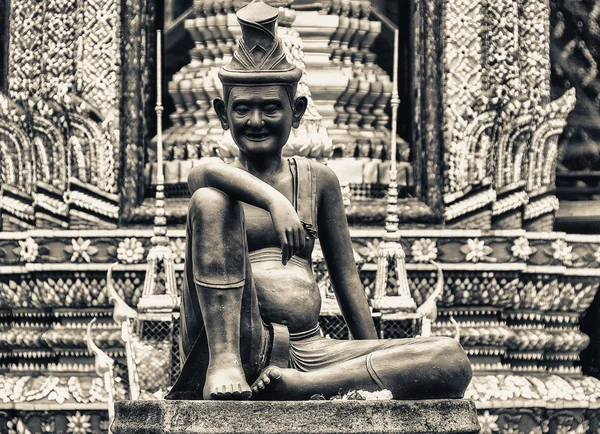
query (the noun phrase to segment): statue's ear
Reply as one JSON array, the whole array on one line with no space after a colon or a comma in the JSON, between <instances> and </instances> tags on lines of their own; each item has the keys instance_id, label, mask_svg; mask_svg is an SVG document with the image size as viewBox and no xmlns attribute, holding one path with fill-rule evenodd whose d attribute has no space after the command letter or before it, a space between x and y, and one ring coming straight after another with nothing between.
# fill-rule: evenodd
<instances>
[{"instance_id":1,"label":"statue's ear","mask_svg":"<svg viewBox=\"0 0 600 434\"><path fill-rule=\"evenodd\" d=\"M221 122L222 127L224 130L228 130L229 128L228 120L227 115L225 103L223 99L217 97L217 98L214 99L213 104L214 109Z\"/></svg>"},{"instance_id":2,"label":"statue's ear","mask_svg":"<svg viewBox=\"0 0 600 434\"><path fill-rule=\"evenodd\" d=\"M308 101L305 96L297 97L294 102L293 109L293 120L292 125L294 128L298 128L301 120L306 110Z\"/></svg>"}]
</instances>

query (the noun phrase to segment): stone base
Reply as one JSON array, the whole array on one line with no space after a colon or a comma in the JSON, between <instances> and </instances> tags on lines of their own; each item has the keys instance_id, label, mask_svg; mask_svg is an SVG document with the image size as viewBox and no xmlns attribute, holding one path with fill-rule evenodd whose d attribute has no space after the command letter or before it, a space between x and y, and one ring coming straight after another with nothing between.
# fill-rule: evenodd
<instances>
[{"instance_id":1,"label":"stone base","mask_svg":"<svg viewBox=\"0 0 600 434\"><path fill-rule=\"evenodd\" d=\"M122 401L116 403L116 414L111 429L114 434L244 433L300 433L304 434L319 433L396 433L400 434L441 433L479 433L479 426L474 402L465 400L383 401L301 401L297 402L247 401L242 402L224 401L164 401Z\"/></svg>"}]
</instances>

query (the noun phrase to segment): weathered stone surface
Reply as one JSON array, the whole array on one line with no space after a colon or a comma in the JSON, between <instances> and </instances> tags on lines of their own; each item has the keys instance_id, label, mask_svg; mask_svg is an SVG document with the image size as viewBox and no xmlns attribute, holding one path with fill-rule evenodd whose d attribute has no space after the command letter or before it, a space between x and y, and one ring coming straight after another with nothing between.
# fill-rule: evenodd
<instances>
[{"instance_id":1,"label":"weathered stone surface","mask_svg":"<svg viewBox=\"0 0 600 434\"><path fill-rule=\"evenodd\" d=\"M289 402L247 401L243 402L223 401L123 401L116 404L115 420L111 428L114 434L245 433L259 434L284 433L322 434L329 433L396 433L400 434L451 433L478 433L479 429L474 402L466 400L425 400L421 401L311 401Z\"/></svg>"}]
</instances>

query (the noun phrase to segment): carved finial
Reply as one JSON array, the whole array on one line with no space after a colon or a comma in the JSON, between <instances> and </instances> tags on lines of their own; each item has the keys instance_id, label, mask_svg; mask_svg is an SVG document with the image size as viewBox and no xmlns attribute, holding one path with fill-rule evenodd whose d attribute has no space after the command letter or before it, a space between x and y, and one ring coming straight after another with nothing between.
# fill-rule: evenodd
<instances>
[{"instance_id":1,"label":"carved finial","mask_svg":"<svg viewBox=\"0 0 600 434\"><path fill-rule=\"evenodd\" d=\"M161 31L157 29L157 100L155 108L157 116L157 178L155 211L154 224L154 235L151 240L153 245L167 246L168 242L165 209L163 158L162 121L163 106L162 103L162 39Z\"/></svg>"},{"instance_id":2,"label":"carved finial","mask_svg":"<svg viewBox=\"0 0 600 434\"><path fill-rule=\"evenodd\" d=\"M157 176L156 209L154 232L152 242L153 246L150 250L147 259L147 267L142 296L138 303L138 310L142 313L170 313L179 304L176 288L173 254L168 244L167 230L164 203L164 187L162 135L162 66L161 45L162 32L157 29L157 102L156 106L157 118L157 161L158 165Z\"/></svg>"},{"instance_id":3,"label":"carved finial","mask_svg":"<svg viewBox=\"0 0 600 434\"><path fill-rule=\"evenodd\" d=\"M397 168L397 114L400 101L398 91L398 30L394 30L394 55L392 85L392 93L390 102L392 115L390 170L390 179L388 197L386 224L386 235L383 239L395 240L399 240L400 236L398 233L398 221L399 223L397 201L398 203Z\"/></svg>"},{"instance_id":4,"label":"carved finial","mask_svg":"<svg viewBox=\"0 0 600 434\"><path fill-rule=\"evenodd\" d=\"M126 303L119 295L115 289L112 279L112 270L119 263L113 263L108 269L106 278L107 286L109 294L109 300L114 300L113 317L114 321L119 325L128 320L133 319L137 317L137 312Z\"/></svg>"},{"instance_id":5,"label":"carved finial","mask_svg":"<svg viewBox=\"0 0 600 434\"><path fill-rule=\"evenodd\" d=\"M437 302L441 297L443 292L444 284L444 277L443 272L440 266L434 261L430 261L437 269L438 273L438 277L435 289L429 297L418 307L417 312L431 321L435 321L437 317Z\"/></svg>"},{"instance_id":6,"label":"carved finial","mask_svg":"<svg viewBox=\"0 0 600 434\"><path fill-rule=\"evenodd\" d=\"M87 325L86 334L86 341L87 347L89 352L93 354L95 358L95 370L98 375L102 377L108 372L111 371L115 361L96 345L93 339L92 334L92 325L96 322L97 318L93 318Z\"/></svg>"},{"instance_id":7,"label":"carved finial","mask_svg":"<svg viewBox=\"0 0 600 434\"><path fill-rule=\"evenodd\" d=\"M114 404L113 389L114 379L113 374L114 360L96 345L92 337L92 325L96 322L96 318L94 318L87 324L86 337L87 350L94 355L95 365L95 371L103 380L105 389L108 396L108 414L110 423L114 418ZM109 428L109 434L111 432Z\"/></svg>"},{"instance_id":8,"label":"carved finial","mask_svg":"<svg viewBox=\"0 0 600 434\"><path fill-rule=\"evenodd\" d=\"M393 84L391 104L392 112L391 152L390 159L390 181L389 186L386 223L385 227L386 231L377 256L377 272L374 298L372 303L374 308L384 313L393 313L410 311L414 312L416 305L411 295L408 284L404 251L400 243L400 234L398 226L398 215L397 166L396 162L397 146L396 138L397 116L399 101L397 88L398 72L398 30L394 29L394 55Z\"/></svg>"}]
</instances>

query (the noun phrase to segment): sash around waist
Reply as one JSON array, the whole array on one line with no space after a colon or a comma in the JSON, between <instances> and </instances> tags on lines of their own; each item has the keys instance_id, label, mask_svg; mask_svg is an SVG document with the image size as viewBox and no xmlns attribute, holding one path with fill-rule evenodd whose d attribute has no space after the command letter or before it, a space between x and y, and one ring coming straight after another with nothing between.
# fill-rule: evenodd
<instances>
[{"instance_id":1,"label":"sash around waist","mask_svg":"<svg viewBox=\"0 0 600 434\"><path fill-rule=\"evenodd\" d=\"M299 341L310 338L316 336L323 336L323 333L318 322L314 327L308 330L300 332L289 332L290 341Z\"/></svg>"},{"instance_id":2,"label":"sash around waist","mask_svg":"<svg viewBox=\"0 0 600 434\"><path fill-rule=\"evenodd\" d=\"M275 262L279 263L283 267L284 267L281 261L281 249L276 247L269 247L250 252L249 253L249 258L251 263L268 262ZM294 265L299 267L304 268L312 273L312 268L308 260L299 257L295 255L288 261L288 265Z\"/></svg>"}]
</instances>

